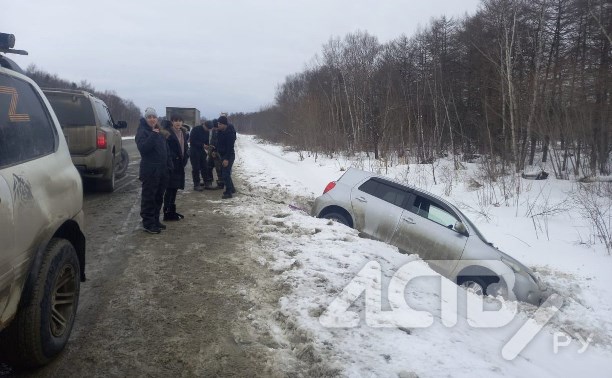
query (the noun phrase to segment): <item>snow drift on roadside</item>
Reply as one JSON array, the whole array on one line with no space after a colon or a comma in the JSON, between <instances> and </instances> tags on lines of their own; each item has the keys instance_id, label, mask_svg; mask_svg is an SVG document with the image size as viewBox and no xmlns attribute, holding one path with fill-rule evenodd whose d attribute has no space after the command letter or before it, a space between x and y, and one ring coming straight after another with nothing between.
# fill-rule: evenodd
<instances>
[{"instance_id":1,"label":"snow drift on roadside","mask_svg":"<svg viewBox=\"0 0 612 378\"><path fill-rule=\"evenodd\" d=\"M375 261L381 265L383 291L390 278L399 268L412 261L409 268L436 276L423 262L415 261L415 257L399 254L396 248L375 241L359 238L354 230L289 210L285 204L295 202L302 207L320 193L327 182L338 178L351 162L328 159L300 158L297 153L286 153L279 147L259 143L251 137L239 135L237 172L248 182L248 194L256 199L238 207L233 211L266 214L253 228L261 238L260 262L276 273L278 280L290 289L280 303L283 324L291 324L285 331L302 333L314 348L300 356L318 361L327 361L331 370L337 369L347 375L406 376L413 372L421 376L515 376L526 375L549 376L586 374L601 377L612 365L612 338L611 258L598 250L575 245L571 230L584 226L570 213L549 220L549 239L534 234L534 228L521 216L516 216L517 208L491 207L491 219L488 224L467 212L490 239L504 251L536 268L546 282L566 297L565 306L516 359L507 362L501 355L502 347L536 309L521 303L519 315L508 325L498 329L473 328L468 325L465 311L466 293L462 291L459 302L459 320L456 326L447 328L440 321L440 280L416 282L408 286L406 297L412 307L432 313L436 319L430 328L376 328L367 326L363 320L355 328L325 328L320 323L320 315L368 262ZM572 334L578 332L585 338L591 334L595 341L585 352L579 355L580 343L575 340L570 347L560 349L558 355L553 352L554 333L561 331ZM551 180L533 184L526 197L548 190L553 199L565 196L568 183ZM451 201L469 208L476 208L474 194L465 188L454 188ZM419 177L411 177L401 165L388 176L421 182L427 189L439 194L442 189ZM364 300L360 297L350 310L363 314Z\"/></svg>"}]
</instances>

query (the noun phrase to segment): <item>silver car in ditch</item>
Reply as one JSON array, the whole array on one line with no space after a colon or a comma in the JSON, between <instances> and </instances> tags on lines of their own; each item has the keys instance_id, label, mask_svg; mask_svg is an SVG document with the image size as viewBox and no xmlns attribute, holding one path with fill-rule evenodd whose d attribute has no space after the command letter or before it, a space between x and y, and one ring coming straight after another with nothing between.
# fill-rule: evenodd
<instances>
[{"instance_id":1,"label":"silver car in ditch","mask_svg":"<svg viewBox=\"0 0 612 378\"><path fill-rule=\"evenodd\" d=\"M536 305L540 304L545 298L546 288L532 270L496 248L482 235L474 224L457 208L445 200L425 191L393 181L373 173L351 168L336 181L328 184L323 195L316 199L312 212L313 216L335 220L359 231L365 236L396 246L404 253L417 254L429 263L434 270L466 288L481 294L501 295Z\"/></svg>"}]
</instances>

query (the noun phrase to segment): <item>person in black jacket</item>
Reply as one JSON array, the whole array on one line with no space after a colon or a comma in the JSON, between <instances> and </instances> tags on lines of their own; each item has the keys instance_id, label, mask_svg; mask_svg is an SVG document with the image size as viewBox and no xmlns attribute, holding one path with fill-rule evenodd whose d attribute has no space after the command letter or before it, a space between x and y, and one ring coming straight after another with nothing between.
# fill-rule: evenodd
<instances>
[{"instance_id":1,"label":"person in black jacket","mask_svg":"<svg viewBox=\"0 0 612 378\"><path fill-rule=\"evenodd\" d=\"M185 167L188 161L188 142L187 129L183 127L183 118L179 115L171 115L171 121L166 121L162 133L167 134L168 153L173 164L173 168L170 174L167 188L164 195L164 208L163 206L164 215L163 219L166 221L177 221L185 217L181 214L176 212L176 196L179 189L184 189L185 185Z\"/></svg>"},{"instance_id":2,"label":"person in black jacket","mask_svg":"<svg viewBox=\"0 0 612 378\"><path fill-rule=\"evenodd\" d=\"M210 189L224 189L224 184L222 178L222 171L221 173L222 163L216 150L217 149L218 121L219 120L215 119L210 122L211 135L209 147L208 151L207 170L207 174L209 178L211 186ZM216 171L217 178L216 182L217 186L213 188L212 186L213 176L213 170Z\"/></svg>"},{"instance_id":3,"label":"person in black jacket","mask_svg":"<svg viewBox=\"0 0 612 378\"><path fill-rule=\"evenodd\" d=\"M231 176L232 167L235 159L235 149L234 147L236 139L236 132L233 125L229 124L226 116L221 116L218 120L217 151L222 162L222 176L225 186L225 190L222 197L223 199L232 198L232 194L236 192L233 183Z\"/></svg>"},{"instance_id":4,"label":"person in black jacket","mask_svg":"<svg viewBox=\"0 0 612 378\"><path fill-rule=\"evenodd\" d=\"M190 152L190 159L192 167L192 173L194 188L195 191L203 191L203 189L200 185L200 174L203 182L206 182L206 149L209 144L209 132L202 124L197 126L193 127L190 133L190 143L191 147Z\"/></svg>"},{"instance_id":5,"label":"person in black jacket","mask_svg":"<svg viewBox=\"0 0 612 378\"><path fill-rule=\"evenodd\" d=\"M140 120L135 139L136 144L141 156L139 178L142 183L141 206L141 210L140 214L142 218L143 227L146 232L157 234L166 227L159 220L160 213L163 201L163 197L169 178L169 173L172 168L172 163L169 157L167 144L164 136L160 134L160 130L156 111L152 108L146 108L144 116Z\"/></svg>"}]
</instances>

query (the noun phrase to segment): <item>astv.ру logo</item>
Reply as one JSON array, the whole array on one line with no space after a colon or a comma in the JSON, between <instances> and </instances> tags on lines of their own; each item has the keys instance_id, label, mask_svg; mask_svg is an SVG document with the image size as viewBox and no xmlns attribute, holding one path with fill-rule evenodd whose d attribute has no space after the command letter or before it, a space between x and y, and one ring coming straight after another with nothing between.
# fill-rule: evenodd
<instances>
[{"instance_id":1,"label":"astv.\u0440\u0443 logo","mask_svg":"<svg viewBox=\"0 0 612 378\"><path fill-rule=\"evenodd\" d=\"M447 327L456 326L458 317L458 286L430 270L424 269L425 263L419 259L407 263L398 269L391 278L387 289L389 310L383 310L382 302L382 267L377 261L368 262L333 301L319 318L320 323L325 327L338 328L349 328L358 326L360 321L360 313L348 309L365 291L365 323L371 327L425 328L433 325L434 317L430 312L415 310L409 306L404 295L407 285L416 278L437 277L440 281L440 316L442 324ZM468 296L466 314L468 325L475 328L497 328L506 326L513 320L519 311L513 290L515 282L514 271L501 261L495 260L486 260L486 266L491 269L490 275L503 279L503 296L507 299L500 302L497 309L484 308L482 296ZM507 360L513 360L535 337L561 308L563 304L563 297L553 293L540 305L536 311L505 344L502 349L502 357ZM458 272L464 267L478 265L474 260L427 261L428 263L439 266L456 264Z\"/></svg>"}]
</instances>

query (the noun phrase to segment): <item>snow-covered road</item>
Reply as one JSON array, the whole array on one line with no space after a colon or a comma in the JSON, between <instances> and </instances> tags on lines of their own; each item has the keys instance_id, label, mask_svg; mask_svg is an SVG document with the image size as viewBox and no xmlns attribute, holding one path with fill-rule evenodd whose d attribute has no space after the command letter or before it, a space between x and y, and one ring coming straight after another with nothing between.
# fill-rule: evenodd
<instances>
[{"instance_id":1,"label":"snow-covered road","mask_svg":"<svg viewBox=\"0 0 612 378\"><path fill-rule=\"evenodd\" d=\"M379 242L360 238L356 231L291 210L286 204L297 203L301 208L321 193L327 183L338 178L346 167L356 164L364 169L364 160L317 158L284 151L282 147L266 144L246 135L238 135L237 172L245 182L243 193L253 196L254 200L232 210L241 214L261 214L259 221L252 225L253 231L259 234L260 244L252 247L252 254L259 263L277 274L277 284L286 290L279 303L277 338L280 344L289 339L301 341L298 358L308 360L323 374L339 373L350 376L451 376L455 377L496 376L575 376L608 377L612 363L612 259L599 244L588 246L576 242L588 227L574 210L547 218L547 237L525 216L527 207L538 205L537 199L545 192L550 202L562 200L570 188L568 182L553 180L529 183L518 206L490 206L488 222L468 210L478 208L477 195L464 186L456 184L449 199L465 209L489 239L502 249L537 270L547 284L565 299L561 309L516 358L509 361L502 356L502 348L537 310L532 306L518 303L518 314L512 317L511 304L499 311L499 317L511 316L509 324L499 328L477 328L468 320L466 306L480 298L460 290L457 325L447 327L441 323L440 284L447 279L438 276L416 257L399 254L396 248ZM433 314L433 324L428 327L376 327L364 319L365 302L362 294L350 308L362 318L357 326L340 328L325 327L320 320L326 309L367 264L373 262L380 266L383 281L366 283L371 290L382 283L384 299L388 282L399 268L408 265L407 273L433 275L433 280L417 280L409 284L404 295L411 307ZM444 184L434 185L419 166L404 166L391 167L387 172L390 177L419 185L439 195L444 195ZM578 338L592 339L584 351ZM383 299L383 310L389 309L388 303ZM468 167L465 176L473 172L474 167ZM559 341L558 351L554 349L555 340Z\"/></svg>"}]
</instances>

